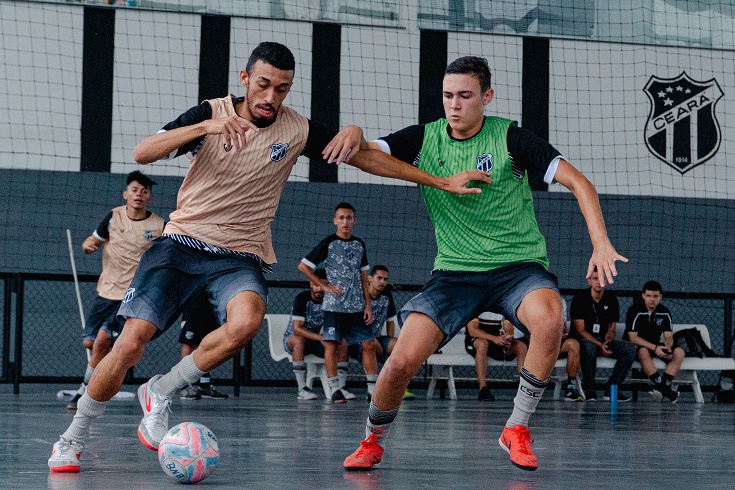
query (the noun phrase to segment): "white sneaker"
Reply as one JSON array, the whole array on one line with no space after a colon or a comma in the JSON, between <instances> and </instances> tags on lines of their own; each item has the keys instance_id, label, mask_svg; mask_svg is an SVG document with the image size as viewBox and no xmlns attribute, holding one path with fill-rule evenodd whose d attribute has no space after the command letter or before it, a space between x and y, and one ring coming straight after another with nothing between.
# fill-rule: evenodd
<instances>
[{"instance_id":1,"label":"white sneaker","mask_svg":"<svg viewBox=\"0 0 735 490\"><path fill-rule=\"evenodd\" d=\"M171 398L156 393L149 388L162 375L156 375L147 382L139 387L137 393L140 404L144 414L138 429L138 436L142 443L149 449L157 451L160 442L168 431L168 419L171 412Z\"/></svg>"},{"instance_id":2,"label":"white sneaker","mask_svg":"<svg viewBox=\"0 0 735 490\"><path fill-rule=\"evenodd\" d=\"M48 465L52 473L67 473L80 471L80 460L81 454L84 448L84 444L74 441L68 441L61 437L53 446L52 454L48 461Z\"/></svg>"},{"instance_id":3,"label":"white sneaker","mask_svg":"<svg viewBox=\"0 0 735 490\"><path fill-rule=\"evenodd\" d=\"M340 388L340 390L346 400L352 400L356 399L356 395L350 392L343 387L344 388Z\"/></svg>"},{"instance_id":4,"label":"white sneaker","mask_svg":"<svg viewBox=\"0 0 735 490\"><path fill-rule=\"evenodd\" d=\"M299 390L297 398L300 400L312 400L317 399L317 395L307 387L302 388L304 389Z\"/></svg>"}]
</instances>

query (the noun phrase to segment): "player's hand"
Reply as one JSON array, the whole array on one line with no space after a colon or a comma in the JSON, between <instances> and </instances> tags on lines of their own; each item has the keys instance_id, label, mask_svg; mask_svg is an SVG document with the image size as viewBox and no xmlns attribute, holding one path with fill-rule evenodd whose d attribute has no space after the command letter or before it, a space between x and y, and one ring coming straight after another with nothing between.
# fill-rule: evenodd
<instances>
[{"instance_id":1,"label":"player's hand","mask_svg":"<svg viewBox=\"0 0 735 490\"><path fill-rule=\"evenodd\" d=\"M476 170L467 170L453 175L444 179L445 184L442 188L444 191L457 194L477 194L481 193L481 189L477 188L471 188L467 187L467 184L474 181L478 181L488 183L492 183L489 173Z\"/></svg>"},{"instance_id":2,"label":"player's hand","mask_svg":"<svg viewBox=\"0 0 735 490\"><path fill-rule=\"evenodd\" d=\"M363 134L362 130L359 126L351 125L346 127L335 136L327 145L322 152L324 159L329 163L334 163L338 165L341 163L348 163L350 159L361 147L363 140Z\"/></svg>"},{"instance_id":3,"label":"player's hand","mask_svg":"<svg viewBox=\"0 0 735 490\"><path fill-rule=\"evenodd\" d=\"M603 343L601 348L601 352L604 357L611 357L612 355L612 351L608 342L604 342L606 343Z\"/></svg>"},{"instance_id":4,"label":"player's hand","mask_svg":"<svg viewBox=\"0 0 735 490\"><path fill-rule=\"evenodd\" d=\"M246 145L246 140L245 136L247 131L252 130L256 132L261 130L250 121L237 115L233 115L225 118L212 119L205 121L205 128L208 134L219 134L223 135L225 139L225 143L229 149L233 148L238 151L242 150Z\"/></svg>"},{"instance_id":5,"label":"player's hand","mask_svg":"<svg viewBox=\"0 0 735 490\"><path fill-rule=\"evenodd\" d=\"M343 294L341 286L333 284L327 282L322 286L325 291L332 295L336 297L340 297Z\"/></svg>"},{"instance_id":6,"label":"player's hand","mask_svg":"<svg viewBox=\"0 0 735 490\"><path fill-rule=\"evenodd\" d=\"M91 254L95 252L99 249L101 242L93 236L89 236L82 244L83 251L87 254Z\"/></svg>"},{"instance_id":7,"label":"player's hand","mask_svg":"<svg viewBox=\"0 0 735 490\"><path fill-rule=\"evenodd\" d=\"M627 263L628 259L617 253L617 252L606 236L597 243L593 243L593 253L589 263L586 278L590 279L595 267L597 268L600 284L601 287L614 283L614 278L617 274L615 262L619 261Z\"/></svg>"},{"instance_id":8,"label":"player's hand","mask_svg":"<svg viewBox=\"0 0 735 490\"><path fill-rule=\"evenodd\" d=\"M491 341L495 344L499 346L499 347L506 348L510 346L510 340L505 336L492 336Z\"/></svg>"},{"instance_id":9,"label":"player's hand","mask_svg":"<svg viewBox=\"0 0 735 490\"><path fill-rule=\"evenodd\" d=\"M366 325L369 325L373 323L373 316L370 305L367 305L364 310L364 314L363 317Z\"/></svg>"}]
</instances>

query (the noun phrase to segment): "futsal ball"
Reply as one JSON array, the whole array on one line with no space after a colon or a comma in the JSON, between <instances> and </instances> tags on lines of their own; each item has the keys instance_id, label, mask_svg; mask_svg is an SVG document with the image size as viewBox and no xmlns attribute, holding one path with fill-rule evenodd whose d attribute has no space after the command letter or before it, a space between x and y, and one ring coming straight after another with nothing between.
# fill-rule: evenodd
<instances>
[{"instance_id":1,"label":"futsal ball","mask_svg":"<svg viewBox=\"0 0 735 490\"><path fill-rule=\"evenodd\" d=\"M218 462L220 454L216 437L208 427L196 422L184 422L170 429L159 444L158 458L164 472L181 483L195 483L203 480L213 473Z\"/></svg>"}]
</instances>

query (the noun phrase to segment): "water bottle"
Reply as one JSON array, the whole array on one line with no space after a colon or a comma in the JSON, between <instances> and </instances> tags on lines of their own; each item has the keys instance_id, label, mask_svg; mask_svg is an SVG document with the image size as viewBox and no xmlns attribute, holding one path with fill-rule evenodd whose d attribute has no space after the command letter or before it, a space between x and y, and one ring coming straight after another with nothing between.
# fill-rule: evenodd
<instances>
[{"instance_id":1,"label":"water bottle","mask_svg":"<svg viewBox=\"0 0 735 490\"><path fill-rule=\"evenodd\" d=\"M617 404L618 400L618 385L614 384L613 383L610 387L610 403L613 404Z\"/></svg>"}]
</instances>

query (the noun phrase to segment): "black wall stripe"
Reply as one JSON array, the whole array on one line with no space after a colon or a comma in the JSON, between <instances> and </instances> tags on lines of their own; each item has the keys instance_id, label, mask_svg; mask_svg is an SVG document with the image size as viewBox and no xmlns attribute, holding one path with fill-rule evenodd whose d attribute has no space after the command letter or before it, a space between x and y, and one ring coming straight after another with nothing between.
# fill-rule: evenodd
<instances>
[{"instance_id":1,"label":"black wall stripe","mask_svg":"<svg viewBox=\"0 0 735 490\"><path fill-rule=\"evenodd\" d=\"M522 90L522 126L532 131L540 137L548 141L549 133L549 40L544 38L524 37L523 43ZM529 174L529 182L532 189L537 190L548 190L548 185L539 177Z\"/></svg>"},{"instance_id":2,"label":"black wall stripe","mask_svg":"<svg viewBox=\"0 0 735 490\"><path fill-rule=\"evenodd\" d=\"M419 108L418 120L421 125L445 117L442 102L442 85L444 73L447 65L447 44L448 36L447 32L423 30L420 34L419 94Z\"/></svg>"},{"instance_id":3,"label":"black wall stripe","mask_svg":"<svg viewBox=\"0 0 735 490\"><path fill-rule=\"evenodd\" d=\"M81 143L80 171L109 172L111 168L111 146L112 124L114 44L115 9L104 8L84 7L84 16L82 80Z\"/></svg>"},{"instance_id":4,"label":"black wall stripe","mask_svg":"<svg viewBox=\"0 0 735 490\"><path fill-rule=\"evenodd\" d=\"M198 102L208 99L223 97L229 93L229 80L230 74L229 62L231 21L230 17L215 15L203 15L201 19L201 29Z\"/></svg>"},{"instance_id":5,"label":"black wall stripe","mask_svg":"<svg viewBox=\"0 0 735 490\"><path fill-rule=\"evenodd\" d=\"M311 87L311 119L324 125L331 130L339 131L340 102L340 66L341 44L341 25L332 24L314 23L313 27ZM326 164L323 160L311 159L309 169L309 180L315 182L338 182L337 165Z\"/></svg>"}]
</instances>

